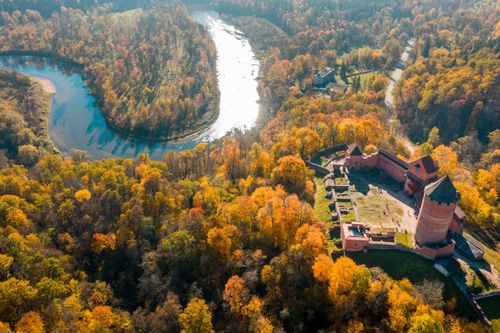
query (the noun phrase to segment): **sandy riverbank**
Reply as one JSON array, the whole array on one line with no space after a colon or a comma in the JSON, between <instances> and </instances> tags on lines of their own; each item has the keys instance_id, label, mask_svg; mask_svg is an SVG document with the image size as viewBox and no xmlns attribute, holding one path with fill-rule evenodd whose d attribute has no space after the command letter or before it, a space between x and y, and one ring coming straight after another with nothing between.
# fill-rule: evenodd
<instances>
[{"instance_id":1,"label":"sandy riverbank","mask_svg":"<svg viewBox=\"0 0 500 333\"><path fill-rule=\"evenodd\" d=\"M44 78L33 76L31 76L32 79L41 85L45 92L51 95L55 94L57 90L55 85L51 80Z\"/></svg>"}]
</instances>

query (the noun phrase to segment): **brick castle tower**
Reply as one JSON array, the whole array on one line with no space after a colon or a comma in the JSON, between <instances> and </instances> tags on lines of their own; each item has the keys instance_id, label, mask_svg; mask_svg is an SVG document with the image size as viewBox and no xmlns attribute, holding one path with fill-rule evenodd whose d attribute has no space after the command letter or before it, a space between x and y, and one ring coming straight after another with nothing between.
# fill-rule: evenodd
<instances>
[{"instance_id":1,"label":"brick castle tower","mask_svg":"<svg viewBox=\"0 0 500 333\"><path fill-rule=\"evenodd\" d=\"M460 196L449 177L445 176L437 181L428 185L425 187L420 210L418 217L415 238L416 243L421 246L432 245L438 245L445 241L454 213L458 201Z\"/></svg>"}]
</instances>

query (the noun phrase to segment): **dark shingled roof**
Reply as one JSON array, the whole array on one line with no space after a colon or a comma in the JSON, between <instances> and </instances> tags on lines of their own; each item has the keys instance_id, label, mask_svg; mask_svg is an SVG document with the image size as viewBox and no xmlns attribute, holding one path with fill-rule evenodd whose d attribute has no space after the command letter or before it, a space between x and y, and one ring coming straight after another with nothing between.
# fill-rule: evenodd
<instances>
[{"instance_id":1,"label":"dark shingled roof","mask_svg":"<svg viewBox=\"0 0 500 333\"><path fill-rule=\"evenodd\" d=\"M428 155L414 161L411 161L410 164L420 165L420 166L424 168L428 175L435 172L439 169L437 165L430 155Z\"/></svg>"},{"instance_id":2,"label":"dark shingled roof","mask_svg":"<svg viewBox=\"0 0 500 333\"><path fill-rule=\"evenodd\" d=\"M424 192L431 200L435 201L449 204L458 202L460 196L453 184L451 180L447 175L439 180L426 186Z\"/></svg>"},{"instance_id":3,"label":"dark shingled roof","mask_svg":"<svg viewBox=\"0 0 500 333\"><path fill-rule=\"evenodd\" d=\"M348 154L352 156L362 156L363 154L362 150L361 149L358 144L354 143L348 146Z\"/></svg>"},{"instance_id":4,"label":"dark shingled roof","mask_svg":"<svg viewBox=\"0 0 500 333\"><path fill-rule=\"evenodd\" d=\"M471 236L465 235L457 235L452 238L456 243L456 249L461 253L467 257L473 259L481 259L485 252L483 247L480 242L475 239Z\"/></svg>"},{"instance_id":5,"label":"dark shingled roof","mask_svg":"<svg viewBox=\"0 0 500 333\"><path fill-rule=\"evenodd\" d=\"M408 169L408 163L407 163L399 158L394 154L383 148L380 148L378 152L386 157L392 161L397 164L401 167L406 170Z\"/></svg>"}]
</instances>

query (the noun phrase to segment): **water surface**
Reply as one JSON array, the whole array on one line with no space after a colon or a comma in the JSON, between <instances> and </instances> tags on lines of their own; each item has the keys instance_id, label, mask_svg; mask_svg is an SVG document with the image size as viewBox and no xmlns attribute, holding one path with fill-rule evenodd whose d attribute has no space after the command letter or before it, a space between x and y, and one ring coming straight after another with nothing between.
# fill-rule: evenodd
<instances>
[{"instance_id":1,"label":"water surface","mask_svg":"<svg viewBox=\"0 0 500 333\"><path fill-rule=\"evenodd\" d=\"M123 137L108 127L103 117L95 104L95 99L89 95L88 88L81 76L40 58L22 57L0 57L0 67L52 81L56 88L56 92L52 97L52 110L49 121L49 133L56 146L64 152L74 148L87 151L93 159L112 157L134 157L141 153L148 153L153 159L160 159L167 152L173 150L178 151L192 148L201 141L208 141L220 138L233 128L248 129L254 126L258 116L259 110L257 87L259 64L247 40L239 30L225 22L213 11L202 10L191 12L192 17L209 30L217 49L217 71L220 94L220 105L219 116L215 123L195 139L180 143L166 143L147 144Z\"/></svg>"}]
</instances>

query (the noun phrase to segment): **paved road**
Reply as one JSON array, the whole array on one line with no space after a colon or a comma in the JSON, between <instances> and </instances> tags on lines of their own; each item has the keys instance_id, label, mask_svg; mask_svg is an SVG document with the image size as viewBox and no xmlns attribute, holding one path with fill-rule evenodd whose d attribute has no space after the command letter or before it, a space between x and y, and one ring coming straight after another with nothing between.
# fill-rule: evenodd
<instances>
[{"instance_id":1,"label":"paved road","mask_svg":"<svg viewBox=\"0 0 500 333\"><path fill-rule=\"evenodd\" d=\"M390 72L389 77L390 81L388 86L386 90L385 103L386 108L388 113L388 122L391 129L393 128L394 121L396 118L394 107L394 99L393 94L396 83L400 80L404 69L409 59L409 55L415 44L415 39L411 38L413 39L408 40L404 51L396 67ZM397 135L398 139L403 140L407 149L413 154L415 148L413 143L408 139L404 133L398 133Z\"/></svg>"}]
</instances>

